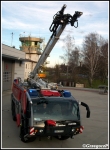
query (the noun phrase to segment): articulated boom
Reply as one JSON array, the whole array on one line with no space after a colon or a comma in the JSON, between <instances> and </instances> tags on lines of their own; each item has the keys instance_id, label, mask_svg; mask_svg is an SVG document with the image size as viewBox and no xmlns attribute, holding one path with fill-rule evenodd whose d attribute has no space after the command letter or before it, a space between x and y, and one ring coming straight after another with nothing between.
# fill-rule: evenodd
<instances>
[{"instance_id":1,"label":"articulated boom","mask_svg":"<svg viewBox=\"0 0 110 150\"><path fill-rule=\"evenodd\" d=\"M77 26L75 27L78 27L78 23L77 18L81 16L82 14L82 12L80 12L76 11L74 15L72 16L69 14L64 14L64 11L66 7L66 5L63 5L63 6L60 11L56 13L53 17L53 21L49 29L52 33L53 32L43 52L33 71L34 72L31 72L29 76L29 80L27 80L31 83L29 84L33 83L32 79L34 79L36 84L39 86L37 83L39 82L39 84L42 82L43 82L45 81L40 81L42 80L39 81L39 78L36 74L38 73L38 69L39 69L42 64L43 66L43 64L49 55L51 51L57 42L59 38L67 24L69 24L70 22L71 26L74 26L75 28L74 23L77 22ZM48 84L44 83L43 88L47 88L47 85Z\"/></svg>"}]
</instances>

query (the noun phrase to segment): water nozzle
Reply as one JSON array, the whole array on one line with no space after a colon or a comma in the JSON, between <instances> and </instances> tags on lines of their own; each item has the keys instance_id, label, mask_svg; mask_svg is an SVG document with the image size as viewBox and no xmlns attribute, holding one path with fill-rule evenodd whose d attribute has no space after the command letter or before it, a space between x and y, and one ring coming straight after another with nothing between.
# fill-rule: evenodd
<instances>
[{"instance_id":1,"label":"water nozzle","mask_svg":"<svg viewBox=\"0 0 110 150\"><path fill-rule=\"evenodd\" d=\"M78 28L78 23L77 18L81 16L83 13L84 12L75 11L75 13L72 17L71 24L71 26L74 26L74 23L77 22L77 26Z\"/></svg>"}]
</instances>

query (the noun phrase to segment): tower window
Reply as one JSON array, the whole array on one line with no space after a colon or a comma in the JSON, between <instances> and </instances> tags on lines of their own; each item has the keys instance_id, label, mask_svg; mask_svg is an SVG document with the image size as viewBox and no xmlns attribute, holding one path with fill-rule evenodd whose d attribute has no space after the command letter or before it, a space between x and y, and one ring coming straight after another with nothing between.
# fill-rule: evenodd
<instances>
[{"instance_id":1,"label":"tower window","mask_svg":"<svg viewBox=\"0 0 110 150\"><path fill-rule=\"evenodd\" d=\"M35 41L35 45L37 45L37 41Z\"/></svg>"}]
</instances>

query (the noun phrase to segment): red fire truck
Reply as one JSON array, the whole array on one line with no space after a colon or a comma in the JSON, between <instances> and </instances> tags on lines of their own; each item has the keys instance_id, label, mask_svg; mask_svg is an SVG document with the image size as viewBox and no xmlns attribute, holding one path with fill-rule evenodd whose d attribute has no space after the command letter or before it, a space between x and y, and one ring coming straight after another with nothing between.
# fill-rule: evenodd
<instances>
[{"instance_id":1,"label":"red fire truck","mask_svg":"<svg viewBox=\"0 0 110 150\"><path fill-rule=\"evenodd\" d=\"M46 82L42 80L36 75L39 68L44 62L60 36L67 24L71 23L71 26L74 26L74 22L76 22L78 17L79 17L83 14L82 13L77 11L72 17L70 14L64 14L64 10L67 6L65 4L58 13L54 15L53 20L53 21L50 27L50 31L53 32L45 49L34 69L30 74L28 80L27 78L27 82L23 82L20 77L15 79L14 79L12 88L11 101L11 107L13 120L16 121L17 125L19 128L21 141L26 142L34 141L37 136L40 140L43 136L49 137L47 138L52 139L52 137L55 137L60 140L64 140L70 138L74 138L74 136L80 133L82 133L84 128L81 123L80 110L79 106L80 104L85 107L86 107L87 113L87 118L91 117L90 116L90 110L88 105L83 102L79 102L73 97L69 91L65 90L53 90L49 88L47 83Z\"/></svg>"}]
</instances>

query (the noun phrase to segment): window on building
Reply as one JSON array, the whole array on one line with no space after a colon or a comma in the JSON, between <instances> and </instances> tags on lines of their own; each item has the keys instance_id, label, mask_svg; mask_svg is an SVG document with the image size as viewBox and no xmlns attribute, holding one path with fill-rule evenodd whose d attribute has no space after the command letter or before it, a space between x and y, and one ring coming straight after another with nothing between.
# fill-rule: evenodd
<instances>
[{"instance_id":1,"label":"window on building","mask_svg":"<svg viewBox=\"0 0 110 150\"><path fill-rule=\"evenodd\" d=\"M3 82L9 82L11 79L11 72L3 72Z\"/></svg>"},{"instance_id":2,"label":"window on building","mask_svg":"<svg viewBox=\"0 0 110 150\"><path fill-rule=\"evenodd\" d=\"M23 65L22 64L21 60L19 63L19 66Z\"/></svg>"},{"instance_id":3,"label":"window on building","mask_svg":"<svg viewBox=\"0 0 110 150\"><path fill-rule=\"evenodd\" d=\"M39 42L35 41L35 45L37 45L37 43Z\"/></svg>"}]
</instances>

